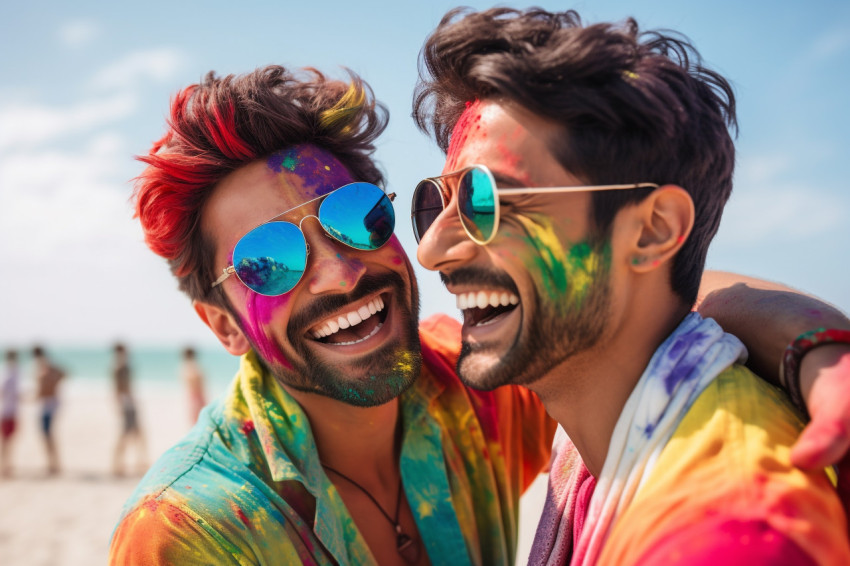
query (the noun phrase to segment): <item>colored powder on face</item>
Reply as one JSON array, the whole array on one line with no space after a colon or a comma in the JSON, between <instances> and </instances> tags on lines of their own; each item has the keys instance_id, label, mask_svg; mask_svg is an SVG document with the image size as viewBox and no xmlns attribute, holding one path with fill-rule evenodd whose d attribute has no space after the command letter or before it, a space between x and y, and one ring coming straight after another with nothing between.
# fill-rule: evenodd
<instances>
[{"instance_id":1,"label":"colored powder on face","mask_svg":"<svg viewBox=\"0 0 850 566\"><path fill-rule=\"evenodd\" d=\"M454 127L450 139L450 144L447 153L446 170L453 170L461 150L465 145L475 126L477 126L481 118L481 102L477 100L471 103L467 103L466 109L461 115Z\"/></svg>"},{"instance_id":2,"label":"colored powder on face","mask_svg":"<svg viewBox=\"0 0 850 566\"><path fill-rule=\"evenodd\" d=\"M291 365L275 342L267 332L269 324L272 320L273 314L277 309L282 308L289 302L289 295L284 295L273 297L269 297L249 292L246 302L247 316L243 318L242 325L261 357L270 362L275 362L287 369L292 369Z\"/></svg>"},{"instance_id":3,"label":"colored powder on face","mask_svg":"<svg viewBox=\"0 0 850 566\"><path fill-rule=\"evenodd\" d=\"M525 228L527 235L524 239L533 246L537 253L530 261L534 267L531 271L541 275L543 289L551 299L568 308L581 305L596 278L610 267L610 248L607 243L601 251L597 251L588 242L580 242L572 245L567 252L554 231L548 218L538 222L525 216L517 215L517 219Z\"/></svg>"},{"instance_id":4,"label":"colored powder on face","mask_svg":"<svg viewBox=\"0 0 850 566\"><path fill-rule=\"evenodd\" d=\"M394 374L399 374L406 375L413 371L414 367L414 357L409 351L404 351L399 353L399 359L395 363L393 369Z\"/></svg>"},{"instance_id":5,"label":"colored powder on face","mask_svg":"<svg viewBox=\"0 0 850 566\"><path fill-rule=\"evenodd\" d=\"M274 153L267 159L267 167L275 173L289 175L293 174L299 177L301 186L312 193L304 196L320 196L351 182L351 176L343 165L329 152L309 144L301 144ZM292 185L294 180L290 178L287 183Z\"/></svg>"},{"instance_id":6,"label":"colored powder on face","mask_svg":"<svg viewBox=\"0 0 850 566\"><path fill-rule=\"evenodd\" d=\"M294 172L297 164L297 158L294 154L290 154L284 157L282 164L283 168Z\"/></svg>"}]
</instances>

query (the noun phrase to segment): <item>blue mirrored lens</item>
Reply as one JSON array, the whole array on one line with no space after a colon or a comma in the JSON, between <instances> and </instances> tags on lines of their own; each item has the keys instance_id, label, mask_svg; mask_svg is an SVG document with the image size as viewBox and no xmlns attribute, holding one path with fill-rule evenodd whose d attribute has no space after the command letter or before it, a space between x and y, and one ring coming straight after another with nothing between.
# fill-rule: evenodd
<instances>
[{"instance_id":1,"label":"blue mirrored lens","mask_svg":"<svg viewBox=\"0 0 850 566\"><path fill-rule=\"evenodd\" d=\"M480 243L488 241L493 234L496 220L495 212L496 208L496 191L491 178L486 171L476 167L468 170L460 179L458 189L458 204L461 220L472 238Z\"/></svg>"},{"instance_id":2,"label":"blue mirrored lens","mask_svg":"<svg viewBox=\"0 0 850 566\"><path fill-rule=\"evenodd\" d=\"M292 290L301 278L305 270L307 251L305 239L297 226L287 222L269 222L252 230L240 239L233 251L233 263L237 276L248 287L261 295L276 296Z\"/></svg>"},{"instance_id":3,"label":"blue mirrored lens","mask_svg":"<svg viewBox=\"0 0 850 566\"><path fill-rule=\"evenodd\" d=\"M322 201L318 216L323 227L332 237L345 244L360 250L375 250L385 244L393 234L395 217L391 201L379 187L369 183L351 183L332 192Z\"/></svg>"}]
</instances>

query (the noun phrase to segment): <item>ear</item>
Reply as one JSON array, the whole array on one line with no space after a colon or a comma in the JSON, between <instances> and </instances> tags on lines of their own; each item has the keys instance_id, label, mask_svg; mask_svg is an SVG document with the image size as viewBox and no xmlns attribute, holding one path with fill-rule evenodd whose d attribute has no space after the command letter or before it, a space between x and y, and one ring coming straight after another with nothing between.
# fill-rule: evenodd
<instances>
[{"instance_id":1,"label":"ear","mask_svg":"<svg viewBox=\"0 0 850 566\"><path fill-rule=\"evenodd\" d=\"M193 303L193 307L200 318L212 331L230 354L240 356L251 349L250 343L231 313L219 306L196 300Z\"/></svg>"},{"instance_id":2,"label":"ear","mask_svg":"<svg viewBox=\"0 0 850 566\"><path fill-rule=\"evenodd\" d=\"M693 228L695 213L693 202L687 191L677 185L665 185L655 190L638 205L637 215L640 233L632 253L630 264L632 270L639 273L645 273L653 270L670 260L681 248Z\"/></svg>"}]
</instances>

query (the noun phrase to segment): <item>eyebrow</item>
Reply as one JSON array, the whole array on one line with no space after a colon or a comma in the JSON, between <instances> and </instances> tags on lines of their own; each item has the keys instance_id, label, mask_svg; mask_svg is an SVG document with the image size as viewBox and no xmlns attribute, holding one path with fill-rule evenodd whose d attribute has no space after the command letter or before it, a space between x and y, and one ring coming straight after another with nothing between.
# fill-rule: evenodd
<instances>
[{"instance_id":1,"label":"eyebrow","mask_svg":"<svg viewBox=\"0 0 850 566\"><path fill-rule=\"evenodd\" d=\"M524 187L528 184L510 175L490 170L497 185L497 188L505 188Z\"/></svg>"}]
</instances>

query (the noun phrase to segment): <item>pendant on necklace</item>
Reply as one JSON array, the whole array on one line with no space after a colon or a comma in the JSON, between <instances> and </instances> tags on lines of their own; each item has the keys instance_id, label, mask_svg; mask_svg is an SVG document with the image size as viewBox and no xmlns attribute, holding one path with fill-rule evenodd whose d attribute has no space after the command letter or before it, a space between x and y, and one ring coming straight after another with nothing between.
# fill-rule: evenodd
<instances>
[{"instance_id":1,"label":"pendant on necklace","mask_svg":"<svg viewBox=\"0 0 850 566\"><path fill-rule=\"evenodd\" d=\"M418 563L420 556L420 546L417 540L401 532L401 528L400 525L396 525L397 539L397 551L402 558L409 564L414 564Z\"/></svg>"}]
</instances>

